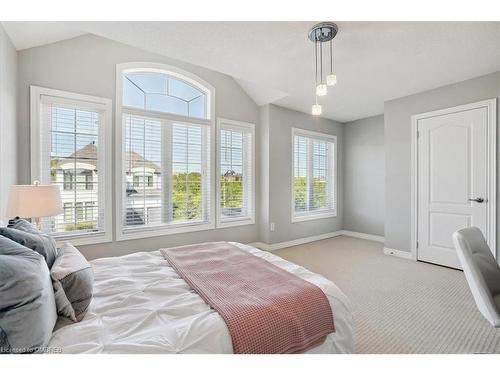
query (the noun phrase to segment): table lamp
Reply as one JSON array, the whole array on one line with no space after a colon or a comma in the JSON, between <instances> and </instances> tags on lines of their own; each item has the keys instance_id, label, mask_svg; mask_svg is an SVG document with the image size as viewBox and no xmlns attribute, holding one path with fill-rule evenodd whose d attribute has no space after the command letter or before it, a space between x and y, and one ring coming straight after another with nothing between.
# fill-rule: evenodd
<instances>
[{"instance_id":1,"label":"table lamp","mask_svg":"<svg viewBox=\"0 0 500 375\"><path fill-rule=\"evenodd\" d=\"M61 200L60 188L56 185L41 185L39 181L35 181L32 185L12 185L10 195L7 207L7 212L8 217L12 217L31 218L40 230L40 218L58 215L63 212Z\"/></svg>"}]
</instances>

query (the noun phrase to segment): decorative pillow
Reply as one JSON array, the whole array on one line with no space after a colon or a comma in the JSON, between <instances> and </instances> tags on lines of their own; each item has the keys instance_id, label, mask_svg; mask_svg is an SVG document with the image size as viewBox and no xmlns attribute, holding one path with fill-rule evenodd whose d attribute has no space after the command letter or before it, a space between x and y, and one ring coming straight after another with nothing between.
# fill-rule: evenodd
<instances>
[{"instance_id":1,"label":"decorative pillow","mask_svg":"<svg viewBox=\"0 0 500 375\"><path fill-rule=\"evenodd\" d=\"M0 227L0 235L8 238L18 243L39 253L44 257L48 267L51 268L57 255L57 249L55 241L52 237L41 232L32 224L25 220L19 219L16 224L10 227Z\"/></svg>"},{"instance_id":2,"label":"decorative pillow","mask_svg":"<svg viewBox=\"0 0 500 375\"><path fill-rule=\"evenodd\" d=\"M47 345L51 337L57 318L54 293L48 268L44 258L39 254L6 237L0 236L0 353L17 353L32 352Z\"/></svg>"},{"instance_id":3,"label":"decorative pillow","mask_svg":"<svg viewBox=\"0 0 500 375\"><path fill-rule=\"evenodd\" d=\"M37 234L41 233L36 226L30 222L24 219L18 218L14 218L16 219L10 219L7 226L10 228L12 228L26 232Z\"/></svg>"},{"instance_id":4,"label":"decorative pillow","mask_svg":"<svg viewBox=\"0 0 500 375\"><path fill-rule=\"evenodd\" d=\"M53 281L57 310L58 314L66 317L76 322L82 320L86 313L90 304L92 297L94 277L92 267L78 250L67 241L61 248L50 272Z\"/></svg>"}]
</instances>

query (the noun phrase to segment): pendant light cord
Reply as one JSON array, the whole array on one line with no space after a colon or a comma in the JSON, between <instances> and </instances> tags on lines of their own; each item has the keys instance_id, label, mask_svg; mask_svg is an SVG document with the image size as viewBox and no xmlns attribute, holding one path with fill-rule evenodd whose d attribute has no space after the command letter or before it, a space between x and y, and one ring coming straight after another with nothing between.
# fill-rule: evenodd
<instances>
[{"instance_id":1,"label":"pendant light cord","mask_svg":"<svg viewBox=\"0 0 500 375\"><path fill-rule=\"evenodd\" d=\"M320 40L320 80L322 84L323 82L323 69L322 65L323 55L323 44Z\"/></svg>"},{"instance_id":2,"label":"pendant light cord","mask_svg":"<svg viewBox=\"0 0 500 375\"><path fill-rule=\"evenodd\" d=\"M314 43L315 47L315 79L316 85L314 86L317 86L318 82L318 58L317 43L318 43L317 41Z\"/></svg>"},{"instance_id":3,"label":"pendant light cord","mask_svg":"<svg viewBox=\"0 0 500 375\"><path fill-rule=\"evenodd\" d=\"M330 73L333 74L333 40L334 39L330 40Z\"/></svg>"}]
</instances>

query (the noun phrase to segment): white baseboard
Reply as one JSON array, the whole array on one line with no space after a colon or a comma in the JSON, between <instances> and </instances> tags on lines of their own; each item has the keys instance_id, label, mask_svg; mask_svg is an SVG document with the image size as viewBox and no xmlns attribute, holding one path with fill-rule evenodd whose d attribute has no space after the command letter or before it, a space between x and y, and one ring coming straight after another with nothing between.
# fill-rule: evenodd
<instances>
[{"instance_id":1,"label":"white baseboard","mask_svg":"<svg viewBox=\"0 0 500 375\"><path fill-rule=\"evenodd\" d=\"M273 251L284 248L294 246L330 238L336 237L342 235L375 241L383 243L385 241L384 237L364 233L341 230L339 231L331 232L319 235L301 238L289 241L271 244L267 244L262 242L255 242L248 245L250 245L266 251Z\"/></svg>"},{"instance_id":2,"label":"white baseboard","mask_svg":"<svg viewBox=\"0 0 500 375\"><path fill-rule=\"evenodd\" d=\"M279 249L303 244L321 240L336 237L342 235L342 231L337 231L335 232L331 232L314 236L306 237L293 240L277 243L272 244L268 244L261 242L257 242L250 244L250 245L266 251L270 251L271 252Z\"/></svg>"},{"instance_id":3,"label":"white baseboard","mask_svg":"<svg viewBox=\"0 0 500 375\"><path fill-rule=\"evenodd\" d=\"M384 243L385 241L385 237L381 236L363 233L344 230L342 230L342 235L344 235L352 237L380 242Z\"/></svg>"},{"instance_id":4,"label":"white baseboard","mask_svg":"<svg viewBox=\"0 0 500 375\"><path fill-rule=\"evenodd\" d=\"M395 249L384 247L383 251L385 255L390 255L399 257L407 259L414 260L413 256L411 252L403 251Z\"/></svg>"},{"instance_id":5,"label":"white baseboard","mask_svg":"<svg viewBox=\"0 0 500 375\"><path fill-rule=\"evenodd\" d=\"M262 242L253 242L251 243L247 243L245 244L259 249L268 251L266 247L270 245L268 245Z\"/></svg>"},{"instance_id":6,"label":"white baseboard","mask_svg":"<svg viewBox=\"0 0 500 375\"><path fill-rule=\"evenodd\" d=\"M267 244L262 242L256 242L248 244L262 250L269 251L271 252L280 249L312 242L335 237L343 235L358 238L381 242L383 243L386 239L382 236L378 236L364 233L343 230L332 232L319 235L301 238L289 241L271 244ZM382 252L386 255L389 255L411 260L415 260L413 254L410 252L384 247Z\"/></svg>"}]
</instances>

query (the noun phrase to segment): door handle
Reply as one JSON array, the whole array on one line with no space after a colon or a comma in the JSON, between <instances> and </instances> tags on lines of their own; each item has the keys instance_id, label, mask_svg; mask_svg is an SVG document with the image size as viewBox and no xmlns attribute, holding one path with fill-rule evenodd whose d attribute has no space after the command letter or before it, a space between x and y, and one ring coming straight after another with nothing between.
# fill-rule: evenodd
<instances>
[{"instance_id":1,"label":"door handle","mask_svg":"<svg viewBox=\"0 0 500 375\"><path fill-rule=\"evenodd\" d=\"M481 197L476 197L478 198L470 198L467 200L472 201L479 203L481 203L485 201L486 200Z\"/></svg>"}]
</instances>

